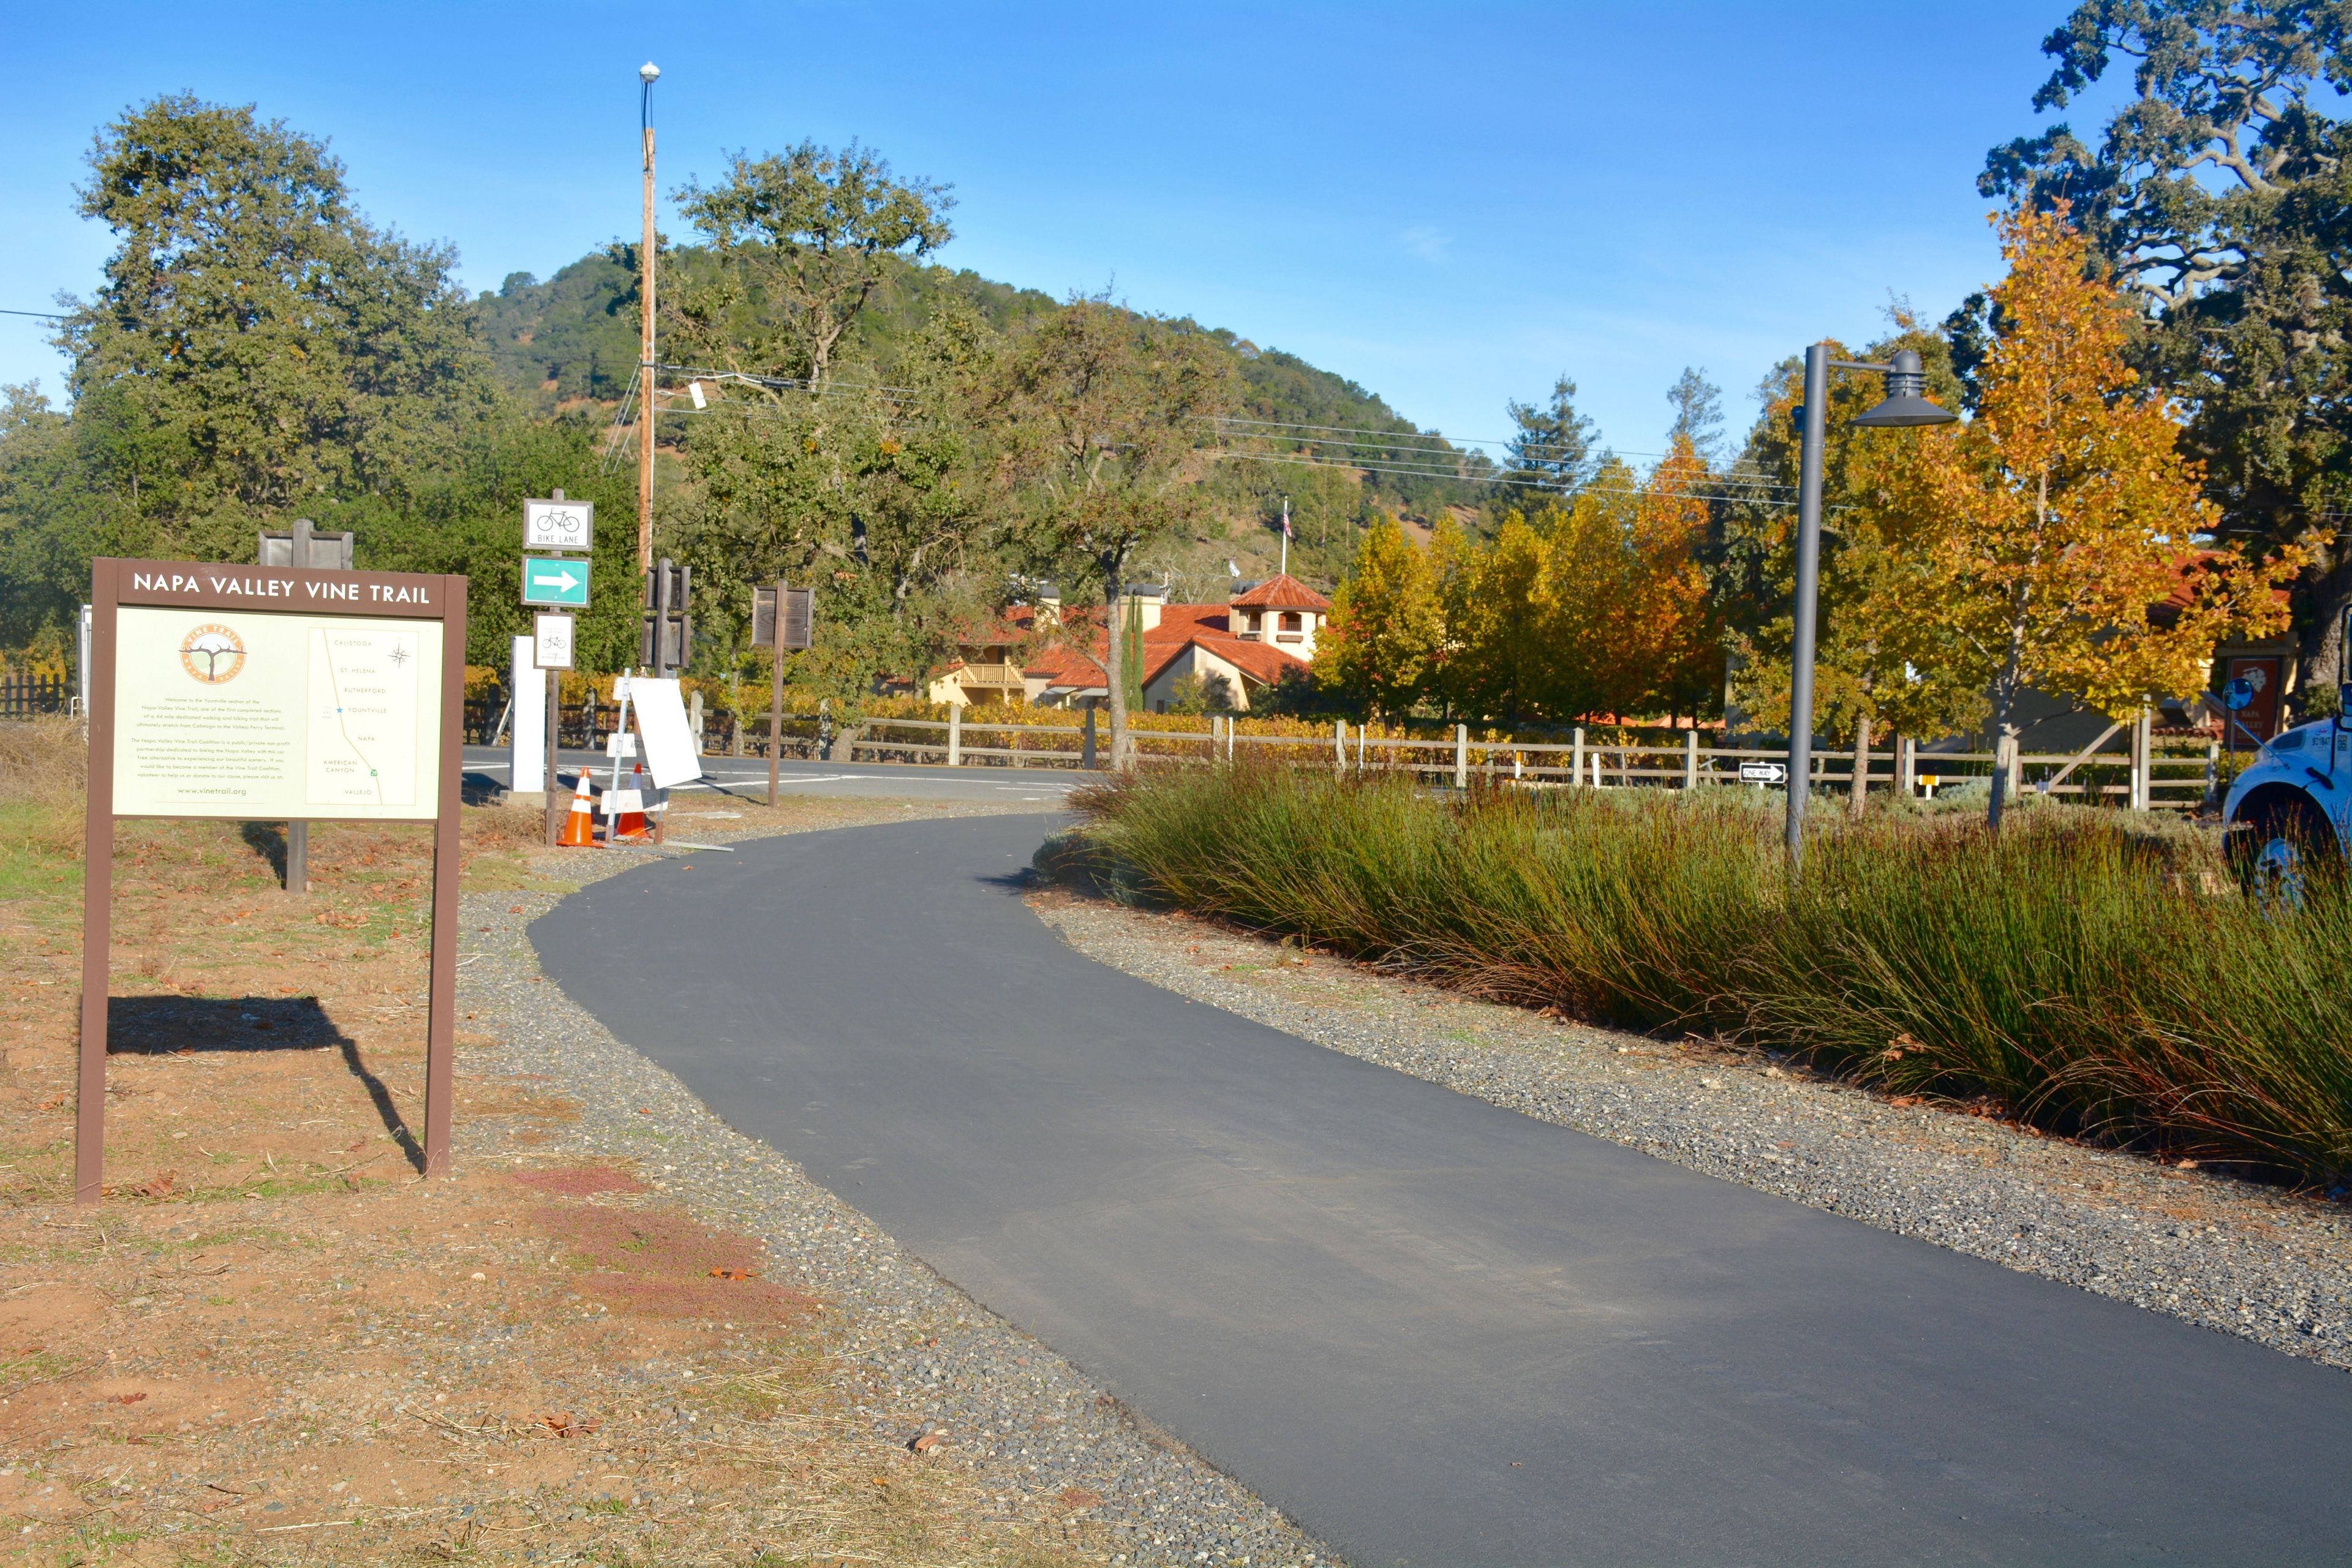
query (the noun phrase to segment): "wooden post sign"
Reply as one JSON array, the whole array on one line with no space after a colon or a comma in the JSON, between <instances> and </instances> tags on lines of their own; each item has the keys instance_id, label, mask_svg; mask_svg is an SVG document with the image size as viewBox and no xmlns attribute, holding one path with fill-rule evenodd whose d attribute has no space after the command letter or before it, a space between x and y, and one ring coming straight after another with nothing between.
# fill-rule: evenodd
<instances>
[{"instance_id":1,"label":"wooden post sign","mask_svg":"<svg viewBox=\"0 0 2352 1568\"><path fill-rule=\"evenodd\" d=\"M435 822L424 1155L427 1176L446 1174L449 1160L459 878L459 816L467 578L314 568L239 566L100 558L92 564L89 756L75 1188L76 1202L93 1205L101 1197L114 823L118 817Z\"/></svg>"},{"instance_id":2,"label":"wooden post sign","mask_svg":"<svg viewBox=\"0 0 2352 1568\"><path fill-rule=\"evenodd\" d=\"M752 607L752 646L772 647L772 703L769 731L769 773L768 805L772 809L779 805L780 773L780 731L785 652L809 649L813 644L813 588L793 588L781 580L772 587L754 587Z\"/></svg>"}]
</instances>

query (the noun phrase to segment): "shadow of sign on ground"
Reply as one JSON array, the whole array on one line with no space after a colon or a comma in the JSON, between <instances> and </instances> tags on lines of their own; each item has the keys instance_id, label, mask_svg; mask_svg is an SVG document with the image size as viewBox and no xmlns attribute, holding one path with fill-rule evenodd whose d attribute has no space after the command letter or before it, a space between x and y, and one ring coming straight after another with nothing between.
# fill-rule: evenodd
<instances>
[{"instance_id":1,"label":"shadow of sign on ground","mask_svg":"<svg viewBox=\"0 0 2352 1568\"><path fill-rule=\"evenodd\" d=\"M385 1083L367 1061L360 1046L313 996L213 998L167 994L112 996L107 1049L109 1057L194 1056L199 1054L330 1050L340 1052L348 1070L365 1090L379 1119L414 1168L423 1171L423 1150Z\"/></svg>"}]
</instances>

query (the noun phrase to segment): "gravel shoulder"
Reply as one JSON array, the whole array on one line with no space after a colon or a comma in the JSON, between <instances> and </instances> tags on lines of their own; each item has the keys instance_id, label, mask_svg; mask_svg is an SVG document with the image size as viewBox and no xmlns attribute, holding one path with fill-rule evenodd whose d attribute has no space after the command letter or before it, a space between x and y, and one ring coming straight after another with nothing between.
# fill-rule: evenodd
<instances>
[{"instance_id":1,"label":"gravel shoulder","mask_svg":"<svg viewBox=\"0 0 2352 1568\"><path fill-rule=\"evenodd\" d=\"M710 1226L761 1240L770 1279L829 1303L822 1335L857 1417L871 1436L900 1446L919 1443L933 1463L962 1468L983 1487L1000 1521L1018 1521L1108 1563L1330 1564L1338 1560L1247 1489L1153 1427L1046 1346L990 1313L904 1251L872 1221L814 1183L788 1157L732 1128L682 1085L541 980L526 929L559 897L553 893L467 896L464 1005L499 1043L477 1068L561 1095L577 1109L578 1120L525 1155L489 1145L460 1151L475 1163L565 1163L620 1150L654 1191ZM1025 803L902 803L829 801L810 826L1035 809ZM698 816L674 835L707 844L739 842L773 830ZM626 871L643 851L567 869L577 882Z\"/></svg>"},{"instance_id":2,"label":"gravel shoulder","mask_svg":"<svg viewBox=\"0 0 2352 1568\"><path fill-rule=\"evenodd\" d=\"M1959 1111L1863 1091L1777 1057L1604 1029L1473 1000L1360 964L1180 912L1147 911L1054 888L1031 895L1032 908L1079 952L1140 979L1345 1053L1730 1181L2338 1367L2352 1367L2352 1215L2344 1204L2076 1143Z\"/></svg>"}]
</instances>

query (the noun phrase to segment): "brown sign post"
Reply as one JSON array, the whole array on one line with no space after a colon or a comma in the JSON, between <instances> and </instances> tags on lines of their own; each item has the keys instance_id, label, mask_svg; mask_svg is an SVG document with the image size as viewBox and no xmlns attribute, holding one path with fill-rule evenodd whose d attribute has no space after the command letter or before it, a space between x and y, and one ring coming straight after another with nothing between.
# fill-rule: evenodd
<instances>
[{"instance_id":1,"label":"brown sign post","mask_svg":"<svg viewBox=\"0 0 2352 1568\"><path fill-rule=\"evenodd\" d=\"M780 580L774 586L753 588L752 622L752 646L772 647L772 703L769 731L769 775L768 805L772 809L779 805L780 727L784 679L784 653L808 649L813 644L813 588L793 588Z\"/></svg>"},{"instance_id":2,"label":"brown sign post","mask_svg":"<svg viewBox=\"0 0 2352 1568\"><path fill-rule=\"evenodd\" d=\"M435 826L424 1155L428 1177L447 1173L453 1081L467 580L463 576L104 559L92 563L89 747L75 1201L96 1204L102 1187L114 824L118 816L238 820L433 820Z\"/></svg>"}]
</instances>

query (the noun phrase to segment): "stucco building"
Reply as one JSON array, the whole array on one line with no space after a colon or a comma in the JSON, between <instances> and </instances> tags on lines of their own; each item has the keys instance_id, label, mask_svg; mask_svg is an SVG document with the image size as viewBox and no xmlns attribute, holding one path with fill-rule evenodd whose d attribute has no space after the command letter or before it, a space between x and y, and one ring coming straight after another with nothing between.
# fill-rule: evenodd
<instances>
[{"instance_id":1,"label":"stucco building","mask_svg":"<svg viewBox=\"0 0 2352 1568\"><path fill-rule=\"evenodd\" d=\"M1306 671L1330 612L1329 600L1286 574L1240 587L1225 604L1169 604L1158 590L1137 589L1121 601L1118 618L1124 624L1130 613L1140 626L1144 710L1162 713L1181 698L1180 684L1196 677L1211 708L1246 712L1266 689ZM1091 617L1064 619L1060 600L1042 595L1036 604L1011 609L986 640L960 646L957 657L929 687L931 700L961 705L1019 701L1044 707L1079 707L1108 698L1105 635Z\"/></svg>"}]
</instances>

